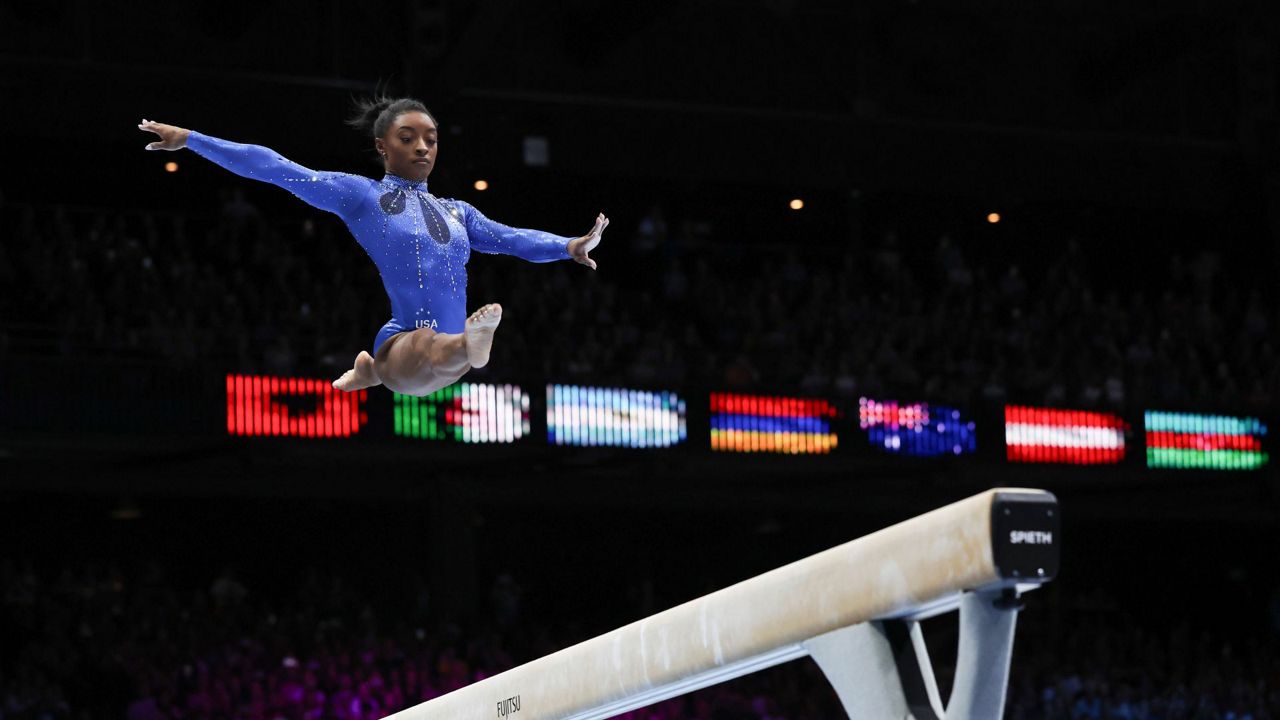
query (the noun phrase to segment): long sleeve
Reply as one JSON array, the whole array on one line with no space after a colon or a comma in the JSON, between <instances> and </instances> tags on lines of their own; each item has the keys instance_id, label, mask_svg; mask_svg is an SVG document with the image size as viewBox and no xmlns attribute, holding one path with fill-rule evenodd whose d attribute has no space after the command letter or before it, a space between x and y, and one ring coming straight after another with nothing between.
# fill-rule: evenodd
<instances>
[{"instance_id":1,"label":"long sleeve","mask_svg":"<svg viewBox=\"0 0 1280 720\"><path fill-rule=\"evenodd\" d=\"M187 147L201 156L243 177L271 183L287 190L312 206L344 217L354 212L368 195L368 191L374 180L346 173L314 171L286 159L268 148L256 145L236 143L212 137L192 130L187 141Z\"/></svg>"},{"instance_id":2,"label":"long sleeve","mask_svg":"<svg viewBox=\"0 0 1280 720\"><path fill-rule=\"evenodd\" d=\"M471 248L484 253L513 255L532 262L546 262L569 259L567 245L573 239L538 230L515 228L490 220L472 205L463 201L453 201L461 209Z\"/></svg>"}]
</instances>

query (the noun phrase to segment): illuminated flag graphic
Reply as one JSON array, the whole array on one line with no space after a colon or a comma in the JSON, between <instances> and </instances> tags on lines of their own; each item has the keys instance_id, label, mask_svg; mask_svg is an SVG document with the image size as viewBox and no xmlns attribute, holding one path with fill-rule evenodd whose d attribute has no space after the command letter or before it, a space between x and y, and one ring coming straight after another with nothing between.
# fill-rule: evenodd
<instances>
[{"instance_id":1,"label":"illuminated flag graphic","mask_svg":"<svg viewBox=\"0 0 1280 720\"><path fill-rule=\"evenodd\" d=\"M1039 463L1058 463L1088 465L1120 463L1125 455L1125 431L1128 425L1118 416L1110 413L1015 406L1005 406L1007 459L1012 462Z\"/></svg>"},{"instance_id":2,"label":"illuminated flag graphic","mask_svg":"<svg viewBox=\"0 0 1280 720\"><path fill-rule=\"evenodd\" d=\"M837 437L831 428L831 420L838 416L836 408L826 400L713 393L710 398L711 446L713 450L744 452L774 452L796 454L826 454L837 446Z\"/></svg>"},{"instance_id":3,"label":"illuminated flag graphic","mask_svg":"<svg viewBox=\"0 0 1280 720\"><path fill-rule=\"evenodd\" d=\"M675 392L589 387L553 384L547 387L547 429L549 442L558 445L634 447L638 448L667 447L683 442L687 438L686 404Z\"/></svg>"},{"instance_id":4,"label":"illuminated flag graphic","mask_svg":"<svg viewBox=\"0 0 1280 720\"><path fill-rule=\"evenodd\" d=\"M899 404L895 401L881 401L861 397L859 404L859 426L865 431L872 446L888 453L922 457L934 457L944 455L958 455L976 452L976 423L964 419L958 409L924 403Z\"/></svg>"},{"instance_id":5,"label":"illuminated flag graphic","mask_svg":"<svg viewBox=\"0 0 1280 720\"><path fill-rule=\"evenodd\" d=\"M1268 463L1269 457L1262 447L1262 438L1267 434L1267 427L1257 418L1146 411L1145 422L1148 467L1155 468L1244 470L1259 468Z\"/></svg>"},{"instance_id":6,"label":"illuminated flag graphic","mask_svg":"<svg viewBox=\"0 0 1280 720\"><path fill-rule=\"evenodd\" d=\"M347 437L357 434L369 418L361 406L368 398L367 389L348 393L335 389L329 380L235 375L228 375L226 379L227 397L227 429L229 434L246 436Z\"/></svg>"},{"instance_id":7,"label":"illuminated flag graphic","mask_svg":"<svg viewBox=\"0 0 1280 720\"><path fill-rule=\"evenodd\" d=\"M470 383L456 383L424 397L394 393L394 435L437 440L447 439L468 443L511 443L530 433L529 396L517 386Z\"/></svg>"}]
</instances>

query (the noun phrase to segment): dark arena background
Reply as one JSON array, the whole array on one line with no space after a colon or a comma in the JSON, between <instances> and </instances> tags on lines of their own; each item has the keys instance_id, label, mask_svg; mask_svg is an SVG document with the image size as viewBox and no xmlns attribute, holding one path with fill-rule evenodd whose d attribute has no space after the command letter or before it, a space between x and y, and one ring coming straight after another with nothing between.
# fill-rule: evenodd
<instances>
[{"instance_id":1,"label":"dark arena background","mask_svg":"<svg viewBox=\"0 0 1280 720\"><path fill-rule=\"evenodd\" d=\"M1005 718L1260 719L1280 717L1280 509L1275 437L1280 409L1280 30L1269 2L942 2L938 0L698 0L654 3L466 1L191 3L0 3L0 719L372 719L386 716L794 561L995 487L1042 488L1062 509L1060 572L1022 600L1003 710ZM495 301L505 308L490 364L429 397L331 388L391 313L377 270L340 220L269 184L239 177L190 151L145 152L144 118L270 149L309 168L383 177L370 138L344 125L355 100L378 92L421 99L439 121L440 153L429 187L510 225L579 237L603 210L612 222L592 255L600 269L471 253L467 311ZM844 718L841 702L813 659L803 658L620 714L633 720ZM955 675L959 624L950 613L921 622L944 700ZM538 718L530 704L497 700L483 717Z\"/></svg>"}]
</instances>

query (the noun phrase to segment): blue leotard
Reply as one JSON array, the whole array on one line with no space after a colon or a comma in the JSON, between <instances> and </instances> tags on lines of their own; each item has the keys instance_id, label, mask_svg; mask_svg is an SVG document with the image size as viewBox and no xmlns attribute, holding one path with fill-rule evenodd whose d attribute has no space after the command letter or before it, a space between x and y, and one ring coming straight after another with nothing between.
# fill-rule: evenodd
<instances>
[{"instance_id":1,"label":"blue leotard","mask_svg":"<svg viewBox=\"0 0 1280 720\"><path fill-rule=\"evenodd\" d=\"M443 333L462 333L466 317L466 267L472 248L481 252L514 255L536 263L570 258L566 247L571 238L535 230L514 228L492 221L467 202L434 197L428 192L427 183L410 181L388 174L379 181L346 173L313 171L286 159L266 147L229 142L191 130L186 146L191 150L236 174L282 187L314 207L339 215L378 268L391 303L392 317L378 332L373 347L374 353L392 334L426 327Z\"/></svg>"}]
</instances>

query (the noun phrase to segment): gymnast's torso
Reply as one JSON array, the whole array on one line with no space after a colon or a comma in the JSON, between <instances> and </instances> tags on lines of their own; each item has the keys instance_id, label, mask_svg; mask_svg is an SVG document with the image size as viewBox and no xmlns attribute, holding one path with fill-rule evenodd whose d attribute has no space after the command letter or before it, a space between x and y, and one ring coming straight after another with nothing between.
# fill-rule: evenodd
<instances>
[{"instance_id":1,"label":"gymnast's torso","mask_svg":"<svg viewBox=\"0 0 1280 720\"><path fill-rule=\"evenodd\" d=\"M492 221L467 202L438 198L429 193L426 181L416 182L388 174L379 180L346 173L313 171L286 159L265 147L229 142L191 130L186 147L236 174L281 186L312 206L339 215L378 269L391 304L392 317L378 332L373 347L374 353L391 335L425 327L441 333L463 333L466 316L466 266L472 249L482 252L514 255L536 263L569 258L566 245L572 239L536 230L515 228Z\"/></svg>"}]
</instances>

